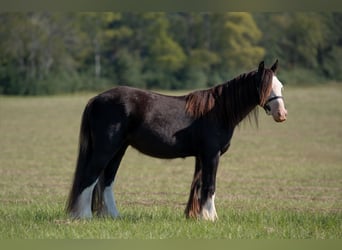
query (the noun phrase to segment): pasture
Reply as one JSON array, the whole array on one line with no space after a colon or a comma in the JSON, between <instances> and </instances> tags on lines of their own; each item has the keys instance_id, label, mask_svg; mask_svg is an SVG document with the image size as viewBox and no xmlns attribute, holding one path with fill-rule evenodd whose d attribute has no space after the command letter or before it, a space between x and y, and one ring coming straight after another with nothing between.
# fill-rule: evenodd
<instances>
[{"instance_id":1,"label":"pasture","mask_svg":"<svg viewBox=\"0 0 342 250\"><path fill-rule=\"evenodd\" d=\"M342 85L335 84L301 87L285 87L284 96L289 114L286 123L277 124L260 109L258 128L246 120L236 129L229 152L221 158L217 176L216 208L220 219L215 223L186 219L183 212L188 198L194 166L194 159L161 160L145 156L129 148L121 164L114 187L114 191L121 218L116 220L100 218L89 220L71 221L63 211L73 175L77 153L79 128L82 111L87 101L93 94L85 94L43 97L10 97L0 96L0 239L66 239L70 238L119 239L288 239L342 239Z\"/></svg>"}]
</instances>

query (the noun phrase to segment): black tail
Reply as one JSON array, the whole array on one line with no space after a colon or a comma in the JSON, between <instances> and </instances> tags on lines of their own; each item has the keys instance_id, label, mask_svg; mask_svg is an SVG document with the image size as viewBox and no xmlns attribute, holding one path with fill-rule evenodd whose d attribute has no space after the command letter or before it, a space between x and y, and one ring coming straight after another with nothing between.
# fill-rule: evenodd
<instances>
[{"instance_id":1,"label":"black tail","mask_svg":"<svg viewBox=\"0 0 342 250\"><path fill-rule=\"evenodd\" d=\"M91 107L91 100L87 105L83 113L82 118L79 137L79 151L76 168L75 172L72 187L68 199L66 206L66 211L69 213L73 212L76 208L77 199L80 194L83 190L84 187L80 186L85 172L86 165L89 159L92 152L91 144L91 139L89 119L89 115Z\"/></svg>"}]
</instances>

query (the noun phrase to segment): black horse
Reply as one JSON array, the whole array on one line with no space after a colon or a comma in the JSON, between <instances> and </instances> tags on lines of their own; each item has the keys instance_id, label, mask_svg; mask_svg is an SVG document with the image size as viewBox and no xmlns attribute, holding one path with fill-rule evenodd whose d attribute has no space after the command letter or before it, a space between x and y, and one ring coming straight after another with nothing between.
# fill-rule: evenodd
<instances>
[{"instance_id":1,"label":"black horse","mask_svg":"<svg viewBox=\"0 0 342 250\"><path fill-rule=\"evenodd\" d=\"M96 96L89 101L84 111L80 131L79 152L76 170L67 205L67 212L74 218L91 218L93 212L114 217L118 217L112 186L121 160L129 144L143 153L154 157L165 158L170 158L194 156L196 160L194 178L191 187L190 195L185 212L187 217L215 220L217 216L214 202L216 173L220 156L228 150L235 126L247 116L254 113L257 120L256 107L259 105L270 111L269 98L274 103L282 101L282 95L272 96L277 62L269 69L264 68L264 63L260 62L258 70L242 74L236 78L209 89L196 91L184 96L168 96L129 87L119 87L111 89ZM283 111L281 115L286 116Z\"/></svg>"}]
</instances>

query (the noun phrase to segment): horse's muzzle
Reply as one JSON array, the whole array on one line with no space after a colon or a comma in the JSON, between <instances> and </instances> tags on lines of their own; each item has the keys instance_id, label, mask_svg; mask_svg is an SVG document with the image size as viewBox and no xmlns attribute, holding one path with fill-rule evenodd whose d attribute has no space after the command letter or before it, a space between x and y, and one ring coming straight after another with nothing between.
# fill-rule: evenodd
<instances>
[{"instance_id":1,"label":"horse's muzzle","mask_svg":"<svg viewBox=\"0 0 342 250\"><path fill-rule=\"evenodd\" d=\"M277 110L276 115L273 116L274 120L277 122L282 122L286 121L288 112L287 111L285 108L283 111L278 111Z\"/></svg>"}]
</instances>

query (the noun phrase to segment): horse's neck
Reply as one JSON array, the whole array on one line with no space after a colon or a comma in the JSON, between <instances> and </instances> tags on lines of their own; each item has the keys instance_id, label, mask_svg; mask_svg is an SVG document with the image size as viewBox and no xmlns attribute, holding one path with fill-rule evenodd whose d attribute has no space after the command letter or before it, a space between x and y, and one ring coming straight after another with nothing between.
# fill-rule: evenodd
<instances>
[{"instance_id":1,"label":"horse's neck","mask_svg":"<svg viewBox=\"0 0 342 250\"><path fill-rule=\"evenodd\" d=\"M240 123L244 119L253 111L258 104L256 98L247 98L249 93L244 93L242 92L249 88L239 88L242 87L237 84L246 84L245 82L241 82L242 80L238 81L234 79L233 80L221 85L217 92L221 92L221 99L220 103L223 117L223 121L230 127L234 127Z\"/></svg>"}]
</instances>

